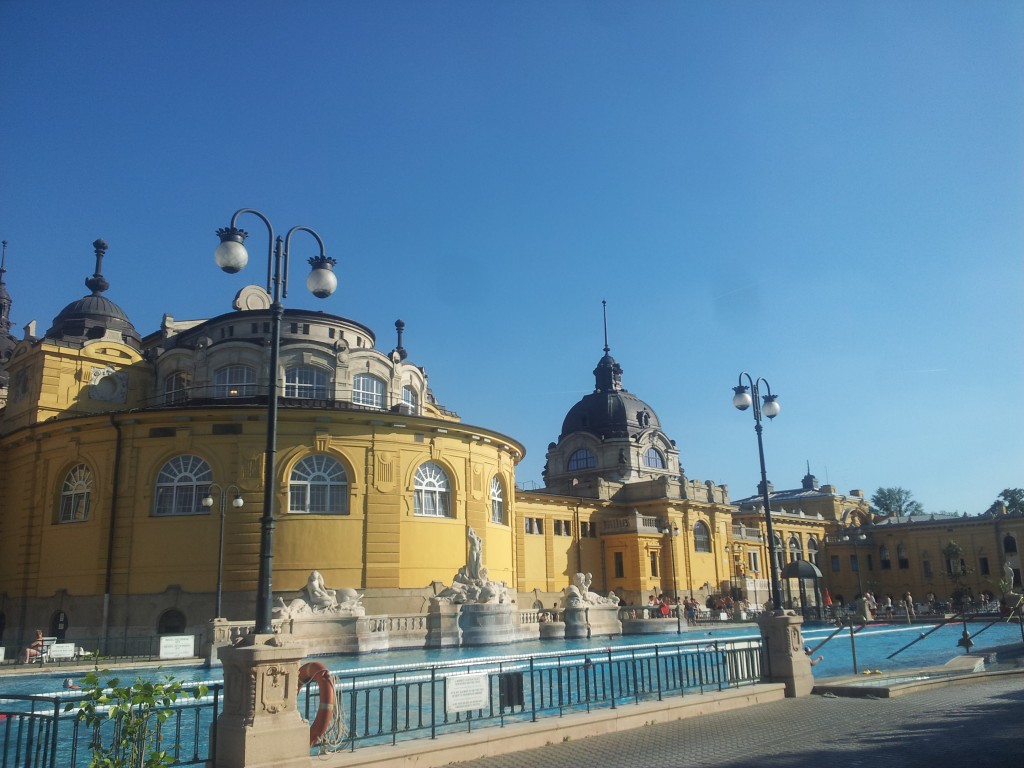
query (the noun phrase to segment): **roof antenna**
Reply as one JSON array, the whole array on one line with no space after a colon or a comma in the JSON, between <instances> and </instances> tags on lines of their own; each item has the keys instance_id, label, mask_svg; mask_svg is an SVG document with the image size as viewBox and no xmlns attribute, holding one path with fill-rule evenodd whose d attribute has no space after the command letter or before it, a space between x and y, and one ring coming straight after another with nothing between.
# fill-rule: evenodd
<instances>
[{"instance_id":1,"label":"roof antenna","mask_svg":"<svg viewBox=\"0 0 1024 768\"><path fill-rule=\"evenodd\" d=\"M609 353L610 349L608 342L607 317L607 309L606 311L607 304L606 300L602 300L603 321L604 329L604 346L603 351L607 354Z\"/></svg>"}]
</instances>

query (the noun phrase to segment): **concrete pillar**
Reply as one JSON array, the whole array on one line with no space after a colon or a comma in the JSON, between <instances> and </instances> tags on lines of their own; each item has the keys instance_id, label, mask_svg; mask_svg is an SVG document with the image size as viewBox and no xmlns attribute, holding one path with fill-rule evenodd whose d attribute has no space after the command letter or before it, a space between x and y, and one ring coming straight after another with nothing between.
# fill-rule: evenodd
<instances>
[{"instance_id":1,"label":"concrete pillar","mask_svg":"<svg viewBox=\"0 0 1024 768\"><path fill-rule=\"evenodd\" d=\"M764 648L764 673L770 681L784 683L786 688L785 695L790 698L810 695L814 682L809 658L803 651L803 641L801 629L803 618L790 609L769 613L762 613L758 620Z\"/></svg>"},{"instance_id":2,"label":"concrete pillar","mask_svg":"<svg viewBox=\"0 0 1024 768\"><path fill-rule=\"evenodd\" d=\"M224 699L223 712L218 721L217 744L214 766L218 768L310 768L309 724L302 720L297 705L299 670L305 651L304 646L293 640L274 635L254 635L252 645L220 647L218 651L224 674Z\"/></svg>"}]
</instances>

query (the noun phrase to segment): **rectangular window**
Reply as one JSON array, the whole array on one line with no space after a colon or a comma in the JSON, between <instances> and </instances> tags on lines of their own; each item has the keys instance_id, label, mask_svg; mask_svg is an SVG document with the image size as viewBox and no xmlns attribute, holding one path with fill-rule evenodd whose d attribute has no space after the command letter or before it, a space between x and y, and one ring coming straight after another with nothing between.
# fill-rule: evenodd
<instances>
[{"instance_id":1,"label":"rectangular window","mask_svg":"<svg viewBox=\"0 0 1024 768\"><path fill-rule=\"evenodd\" d=\"M614 552L614 572L616 578L624 578L624 552Z\"/></svg>"},{"instance_id":2,"label":"rectangular window","mask_svg":"<svg viewBox=\"0 0 1024 768\"><path fill-rule=\"evenodd\" d=\"M649 553L650 559L651 576L656 578L659 574L658 553L653 551Z\"/></svg>"},{"instance_id":3,"label":"rectangular window","mask_svg":"<svg viewBox=\"0 0 1024 768\"><path fill-rule=\"evenodd\" d=\"M858 559L856 554L850 554L850 570L853 572L859 572L859 566Z\"/></svg>"},{"instance_id":4,"label":"rectangular window","mask_svg":"<svg viewBox=\"0 0 1024 768\"><path fill-rule=\"evenodd\" d=\"M979 557L979 571L980 575L986 575L986 576L990 574L989 561L987 557Z\"/></svg>"},{"instance_id":5,"label":"rectangular window","mask_svg":"<svg viewBox=\"0 0 1024 768\"><path fill-rule=\"evenodd\" d=\"M931 564L929 560L922 561L923 573L926 578L932 578L933 574Z\"/></svg>"},{"instance_id":6,"label":"rectangular window","mask_svg":"<svg viewBox=\"0 0 1024 768\"><path fill-rule=\"evenodd\" d=\"M831 568L832 572L840 572L840 557L837 555L831 555Z\"/></svg>"},{"instance_id":7,"label":"rectangular window","mask_svg":"<svg viewBox=\"0 0 1024 768\"><path fill-rule=\"evenodd\" d=\"M752 572L758 573L760 572L759 559L759 552L753 551L748 552L749 562L749 567Z\"/></svg>"}]
</instances>

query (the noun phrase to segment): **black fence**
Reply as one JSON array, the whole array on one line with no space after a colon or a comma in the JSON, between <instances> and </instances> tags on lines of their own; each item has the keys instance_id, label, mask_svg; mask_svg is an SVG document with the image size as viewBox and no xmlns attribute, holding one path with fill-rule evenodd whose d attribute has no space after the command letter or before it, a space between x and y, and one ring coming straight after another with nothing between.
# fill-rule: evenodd
<instances>
[{"instance_id":1,"label":"black fence","mask_svg":"<svg viewBox=\"0 0 1024 768\"><path fill-rule=\"evenodd\" d=\"M335 747L352 750L364 745L394 743L405 739L426 738L488 726L500 726L597 708L610 708L755 684L761 680L761 645L759 639L742 641L665 644L548 655L404 669L381 669L335 675L335 688L341 721L341 733L335 738ZM320 702L316 688L308 688L305 705L307 720L315 714Z\"/></svg>"},{"instance_id":2,"label":"black fence","mask_svg":"<svg viewBox=\"0 0 1024 768\"><path fill-rule=\"evenodd\" d=\"M75 710L64 712L65 704L77 705L81 697L72 696L52 697L0 694L0 768L84 768L89 765L91 757L90 745L95 732L77 719ZM206 765L216 753L216 721L222 699L222 685L208 686L207 694L198 700L186 695L174 705L171 717L157 727L156 734L163 748L173 755L176 765ZM101 728L100 737L113 726L113 720L108 720ZM194 686L185 686L186 691L192 691Z\"/></svg>"}]
</instances>

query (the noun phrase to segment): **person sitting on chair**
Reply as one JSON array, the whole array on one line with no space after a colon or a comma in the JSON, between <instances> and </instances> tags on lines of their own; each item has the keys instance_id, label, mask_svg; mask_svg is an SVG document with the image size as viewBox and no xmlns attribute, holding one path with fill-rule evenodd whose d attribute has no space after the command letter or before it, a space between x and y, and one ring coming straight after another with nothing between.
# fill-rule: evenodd
<instances>
[{"instance_id":1,"label":"person sitting on chair","mask_svg":"<svg viewBox=\"0 0 1024 768\"><path fill-rule=\"evenodd\" d=\"M36 639L23 649L21 657L21 662L26 663L35 658L41 657L44 651L45 644L43 638L43 631L40 629L36 629Z\"/></svg>"}]
</instances>

